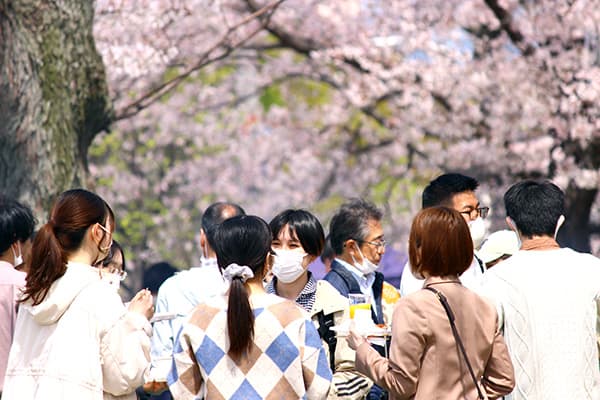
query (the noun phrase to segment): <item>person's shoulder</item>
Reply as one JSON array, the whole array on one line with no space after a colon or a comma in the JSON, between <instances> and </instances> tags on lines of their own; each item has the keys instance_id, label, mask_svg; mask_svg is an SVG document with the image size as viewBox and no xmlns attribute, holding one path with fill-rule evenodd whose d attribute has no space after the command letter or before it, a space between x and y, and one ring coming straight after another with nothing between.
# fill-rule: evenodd
<instances>
[{"instance_id":1,"label":"person's shoulder","mask_svg":"<svg viewBox=\"0 0 600 400\"><path fill-rule=\"evenodd\" d=\"M567 247L559 249L568 257L579 258L583 263L587 265L587 264L595 266L600 266L600 259L594 255L589 253L580 252L570 248Z\"/></svg>"},{"instance_id":2,"label":"person's shoulder","mask_svg":"<svg viewBox=\"0 0 600 400\"><path fill-rule=\"evenodd\" d=\"M331 270L322 278L331 284L334 288L338 289L343 286L346 286L346 282L341 273L344 273L345 267L336 261L334 260L331 266Z\"/></svg>"},{"instance_id":3,"label":"person's shoulder","mask_svg":"<svg viewBox=\"0 0 600 400\"><path fill-rule=\"evenodd\" d=\"M335 300L340 301L347 302L347 298L340 294L340 292L329 282L325 280L319 280L316 282L317 286L317 296L325 296L330 297Z\"/></svg>"},{"instance_id":4,"label":"person's shoulder","mask_svg":"<svg viewBox=\"0 0 600 400\"><path fill-rule=\"evenodd\" d=\"M3 268L0 276L0 283L5 285L24 286L26 282L26 273L22 271L17 270L11 265L7 263L10 267Z\"/></svg>"},{"instance_id":5,"label":"person's shoulder","mask_svg":"<svg viewBox=\"0 0 600 400\"><path fill-rule=\"evenodd\" d=\"M436 297L433 293L428 290L423 289L419 289L415 291L406 295L400 297L397 302L395 306L412 307L419 308L419 304L427 303L431 302L432 303L438 301Z\"/></svg>"},{"instance_id":6,"label":"person's shoulder","mask_svg":"<svg viewBox=\"0 0 600 400\"><path fill-rule=\"evenodd\" d=\"M161 291L167 291L172 289L177 290L181 283L188 283L197 278L197 276L202 274L202 268L198 267L192 267L188 269L181 270L164 280L159 289L159 294Z\"/></svg>"},{"instance_id":7,"label":"person's shoulder","mask_svg":"<svg viewBox=\"0 0 600 400\"><path fill-rule=\"evenodd\" d=\"M323 308L328 308L334 311L344 310L343 309L348 306L348 299L339 292L332 284L327 281L323 280L317 280L316 301L323 305Z\"/></svg>"},{"instance_id":8,"label":"person's shoulder","mask_svg":"<svg viewBox=\"0 0 600 400\"><path fill-rule=\"evenodd\" d=\"M265 302L257 307L255 307L255 314L259 315L263 313L265 310L279 320L282 326L286 326L294 321L305 320L309 319L309 314L293 301L283 298L273 294L268 294Z\"/></svg>"},{"instance_id":9,"label":"person's shoulder","mask_svg":"<svg viewBox=\"0 0 600 400\"><path fill-rule=\"evenodd\" d=\"M188 317L188 323L192 323L194 325L206 325L206 323L213 319L215 315L226 312L227 306L226 299L220 296L216 296L209 299L205 302L201 303L197 305L189 312Z\"/></svg>"}]
</instances>

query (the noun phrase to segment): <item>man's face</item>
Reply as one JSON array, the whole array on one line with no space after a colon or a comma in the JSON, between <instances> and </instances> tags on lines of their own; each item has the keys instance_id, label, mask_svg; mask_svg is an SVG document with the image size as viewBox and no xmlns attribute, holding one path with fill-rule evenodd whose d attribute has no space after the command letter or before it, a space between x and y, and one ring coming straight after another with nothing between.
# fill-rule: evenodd
<instances>
[{"instance_id":1,"label":"man's face","mask_svg":"<svg viewBox=\"0 0 600 400\"><path fill-rule=\"evenodd\" d=\"M382 226L380 221L373 220L369 220L368 225L368 234L365 240L359 243L358 244L363 255L370 261L375 264L379 264L384 253L385 253L384 236Z\"/></svg>"},{"instance_id":2,"label":"man's face","mask_svg":"<svg viewBox=\"0 0 600 400\"><path fill-rule=\"evenodd\" d=\"M475 192L471 191L467 191L453 195L451 199L451 207L457 211L461 213L466 222L468 223L474 220L479 216L479 212L476 210L481 206L475 194Z\"/></svg>"}]
</instances>

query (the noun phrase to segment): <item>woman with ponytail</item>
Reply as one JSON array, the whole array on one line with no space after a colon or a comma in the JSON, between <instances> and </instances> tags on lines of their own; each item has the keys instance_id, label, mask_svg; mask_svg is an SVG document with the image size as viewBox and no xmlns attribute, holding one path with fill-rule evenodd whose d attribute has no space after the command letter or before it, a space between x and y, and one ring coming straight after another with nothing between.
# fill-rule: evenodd
<instances>
[{"instance_id":1,"label":"woman with ponytail","mask_svg":"<svg viewBox=\"0 0 600 400\"><path fill-rule=\"evenodd\" d=\"M225 279L230 282L228 292L223 296L215 297L194 309L183 326L175 347L174 364L168 379L171 392L175 399L191 399L202 398L206 400L228 398L260 399L264 398L293 399L324 399L327 395L331 379L331 371L317 331L307 314L293 302L265 292L262 281L271 264L271 232L266 222L256 216L237 216L223 222L217 229L214 249L217 255L217 261Z\"/></svg>"},{"instance_id":2,"label":"woman with ponytail","mask_svg":"<svg viewBox=\"0 0 600 400\"><path fill-rule=\"evenodd\" d=\"M50 219L38 232L33 243L29 272L21 299L14 340L10 352L2 400L72 399L99 400L122 396L135 399L135 388L143 383L143 376L149 364L149 336L151 329L148 319L152 314L152 296L145 290L139 291L126 309L117 293L102 279L103 271L95 266L109 255L115 223L114 215L108 204L97 195L81 189L62 192L52 209Z\"/></svg>"}]
</instances>

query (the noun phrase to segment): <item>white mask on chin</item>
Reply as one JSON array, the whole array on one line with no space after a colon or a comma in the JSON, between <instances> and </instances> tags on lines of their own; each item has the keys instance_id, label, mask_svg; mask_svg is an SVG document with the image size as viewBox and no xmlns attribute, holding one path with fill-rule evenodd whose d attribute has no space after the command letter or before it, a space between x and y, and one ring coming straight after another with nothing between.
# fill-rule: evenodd
<instances>
[{"instance_id":1,"label":"white mask on chin","mask_svg":"<svg viewBox=\"0 0 600 400\"><path fill-rule=\"evenodd\" d=\"M275 251L274 263L272 269L273 275L280 281L284 283L289 283L293 282L297 279L304 273L305 269L303 265L303 261L306 253L302 251L292 250L280 250Z\"/></svg>"},{"instance_id":2,"label":"white mask on chin","mask_svg":"<svg viewBox=\"0 0 600 400\"><path fill-rule=\"evenodd\" d=\"M354 257L353 255L352 257L354 265L363 275L367 275L375 271L378 267L378 265L373 263L367 258L364 255L360 249L361 248L357 246L358 250L362 258L362 263L358 263Z\"/></svg>"},{"instance_id":3,"label":"white mask on chin","mask_svg":"<svg viewBox=\"0 0 600 400\"><path fill-rule=\"evenodd\" d=\"M474 220L469 222L468 224L470 232L474 247L477 249L481 246L486 234L486 226L484 221L480 216Z\"/></svg>"},{"instance_id":4,"label":"white mask on chin","mask_svg":"<svg viewBox=\"0 0 600 400\"><path fill-rule=\"evenodd\" d=\"M105 282L112 288L116 291L118 291L120 287L121 280L119 275L111 273L103 273L101 278L103 282Z\"/></svg>"}]
</instances>

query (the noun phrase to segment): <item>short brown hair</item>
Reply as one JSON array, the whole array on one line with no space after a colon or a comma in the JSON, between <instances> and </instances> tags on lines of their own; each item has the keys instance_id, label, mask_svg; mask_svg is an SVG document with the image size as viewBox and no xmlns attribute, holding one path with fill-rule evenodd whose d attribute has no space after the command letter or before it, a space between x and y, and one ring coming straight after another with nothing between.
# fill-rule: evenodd
<instances>
[{"instance_id":1,"label":"short brown hair","mask_svg":"<svg viewBox=\"0 0 600 400\"><path fill-rule=\"evenodd\" d=\"M425 273L430 276L440 276L459 275L468 269L473 259L473 245L468 226L464 219L458 211L445 207L432 207L421 210L416 216L413 221L409 238L409 258L412 271L419 276Z\"/></svg>"}]
</instances>

